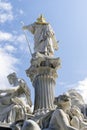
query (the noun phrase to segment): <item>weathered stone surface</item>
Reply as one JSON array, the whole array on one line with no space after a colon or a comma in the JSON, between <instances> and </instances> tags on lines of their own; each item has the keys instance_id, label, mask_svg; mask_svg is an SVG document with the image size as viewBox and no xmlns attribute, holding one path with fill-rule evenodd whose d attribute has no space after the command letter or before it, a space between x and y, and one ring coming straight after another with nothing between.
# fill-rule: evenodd
<instances>
[{"instance_id":1,"label":"weathered stone surface","mask_svg":"<svg viewBox=\"0 0 87 130\"><path fill-rule=\"evenodd\" d=\"M34 110L33 114L31 113L30 112L30 108L32 104L30 98L30 90L29 90L27 85L23 79L18 79L15 73L8 75L8 79L10 84L13 85L14 89L2 90L0 92L0 121L4 123L4 124L0 123L0 130L4 129L9 130L12 128L12 130L87 130L87 126L86 111L87 107L85 103L85 106L84 103L83 99L79 93L77 91L73 90L69 90L67 93L54 98L54 89L56 81L57 76L57 71L61 66L61 62L59 56L58 58L54 58L54 50L58 49L58 45L52 28L51 28L50 24L46 22L42 15L37 19L37 21L30 25L22 27L24 28L22 29L26 29L30 31L34 36L34 43L35 41L34 48L34 53L32 54L32 58L30 62L31 63L30 67L26 71L27 76L31 79L31 81L35 90L35 95ZM26 106L23 101L24 95L26 99ZM6 121L8 124L5 123Z\"/></svg>"},{"instance_id":2,"label":"weathered stone surface","mask_svg":"<svg viewBox=\"0 0 87 130\"><path fill-rule=\"evenodd\" d=\"M71 103L73 107L74 105L80 108L82 113L84 114L85 118L87 118L86 109L87 111L86 107L87 108L82 96L81 96L79 92L78 92L74 89L72 89L67 92L67 93L70 97L71 99Z\"/></svg>"},{"instance_id":3,"label":"weathered stone surface","mask_svg":"<svg viewBox=\"0 0 87 130\"><path fill-rule=\"evenodd\" d=\"M25 117L25 113L30 113L31 101L30 96L30 92L28 88L28 87L23 79L18 79L15 73L13 73L8 76L8 77L10 84L13 84L14 88L10 89L2 90L0 90L0 120L1 122L10 123L18 120L26 118ZM25 102L24 103L23 98L25 98Z\"/></svg>"},{"instance_id":4,"label":"weathered stone surface","mask_svg":"<svg viewBox=\"0 0 87 130\"><path fill-rule=\"evenodd\" d=\"M25 120L22 128L22 130L41 130L37 123L32 120L27 120L26 122Z\"/></svg>"},{"instance_id":5,"label":"weathered stone surface","mask_svg":"<svg viewBox=\"0 0 87 130\"><path fill-rule=\"evenodd\" d=\"M55 79L57 76L57 71L56 73L57 69L59 69L61 67L61 63L60 58L52 58L48 57L44 56L46 57L38 57L32 58L31 63L31 67L30 65L29 69L26 70L26 73L29 78L30 76L31 81L33 82L36 76L38 75L45 74L49 74L50 77L50 75Z\"/></svg>"},{"instance_id":6,"label":"weathered stone surface","mask_svg":"<svg viewBox=\"0 0 87 130\"><path fill-rule=\"evenodd\" d=\"M53 30L49 23L47 23L42 15L37 19L37 22L34 22L34 23L27 26L24 26L23 29L26 30L30 31L34 36L34 53L32 54L31 65L26 71L27 76L30 78L35 90L35 96L34 109L34 113L38 115L43 114L44 114L55 108L55 106L53 102L54 100L54 93L55 81L57 77L57 69L59 69L61 64L59 56L58 58L54 58L54 50L57 50L58 48L58 44Z\"/></svg>"},{"instance_id":7,"label":"weathered stone surface","mask_svg":"<svg viewBox=\"0 0 87 130\"><path fill-rule=\"evenodd\" d=\"M12 130L10 127L10 125L6 123L0 123L0 130Z\"/></svg>"},{"instance_id":8,"label":"weathered stone surface","mask_svg":"<svg viewBox=\"0 0 87 130\"><path fill-rule=\"evenodd\" d=\"M40 21L34 22L34 23L27 26L24 26L23 29L26 30L30 31L34 36L34 43L35 41L34 46L34 52L39 52L45 55L52 56L53 56L54 52L54 50L57 50L58 48L58 44L53 30L49 23L45 22L46 23L43 23L43 19L46 20L42 17L44 16L40 16L38 19L41 21L39 22Z\"/></svg>"},{"instance_id":9,"label":"weathered stone surface","mask_svg":"<svg viewBox=\"0 0 87 130\"><path fill-rule=\"evenodd\" d=\"M68 91L67 94L69 94L69 95L71 99L71 104L74 105L78 106L79 107L83 106L85 104L83 98L75 89L72 89Z\"/></svg>"},{"instance_id":10,"label":"weathered stone surface","mask_svg":"<svg viewBox=\"0 0 87 130\"><path fill-rule=\"evenodd\" d=\"M78 103L76 106L75 101L73 105L72 103L72 99L71 94L70 96L67 92L65 95L61 95L55 99L54 103L58 106L58 111L60 107L67 115L68 113L68 120L70 125L75 128L78 129L82 130L87 129L87 119L86 121L85 117L81 112L81 108L80 107L82 106L78 106ZM72 92L72 95L78 97L82 98L79 93L75 90L71 90L68 92ZM57 119L58 119L56 115L58 114L56 112L55 117ZM78 100L79 102L79 99Z\"/></svg>"},{"instance_id":11,"label":"weathered stone surface","mask_svg":"<svg viewBox=\"0 0 87 130\"><path fill-rule=\"evenodd\" d=\"M36 57L32 58L31 64L30 68L26 71L27 75L28 76L29 76L31 80L35 90L35 98L34 109L34 113L40 114L44 114L50 111L51 110L55 109L55 106L53 102L54 102L54 93L55 81L57 77L57 70L60 66L60 59L58 58L51 58L44 56L46 57L38 57L38 58Z\"/></svg>"}]
</instances>

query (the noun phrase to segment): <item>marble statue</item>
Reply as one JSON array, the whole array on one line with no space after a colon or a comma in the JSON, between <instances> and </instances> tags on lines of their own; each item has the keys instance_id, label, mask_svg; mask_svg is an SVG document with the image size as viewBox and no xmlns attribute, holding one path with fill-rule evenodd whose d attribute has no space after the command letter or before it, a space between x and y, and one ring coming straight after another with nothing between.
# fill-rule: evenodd
<instances>
[{"instance_id":1,"label":"marble statue","mask_svg":"<svg viewBox=\"0 0 87 130\"><path fill-rule=\"evenodd\" d=\"M71 126L70 124L69 115L67 114L71 107L71 105L70 98L66 95L61 95L57 98L56 98L54 102L58 107L53 113L51 117L50 123L49 124L49 128L48 126L47 130L53 130L51 129L58 130L76 130L76 128Z\"/></svg>"},{"instance_id":2,"label":"marble statue","mask_svg":"<svg viewBox=\"0 0 87 130\"><path fill-rule=\"evenodd\" d=\"M64 118L65 121L69 121L68 122L71 128L71 125L74 129L75 128L79 130L83 130L87 129L87 120L83 118L85 117L84 116L81 112L80 108L76 106L74 106L71 104L71 100L69 96L68 94L68 96L64 94L65 95L60 95L59 97L55 98L55 99L54 103L58 106L57 110L55 110L52 116L52 118L50 122L50 127L53 127L53 124L55 128L56 125L58 121L59 124L62 124L63 126L63 120L62 122L62 123L59 123L59 121L58 119L60 118L60 120L61 120L60 116L62 112L62 116L63 116L65 117L61 117L63 118L62 119ZM65 113L65 116L64 115Z\"/></svg>"},{"instance_id":3,"label":"marble statue","mask_svg":"<svg viewBox=\"0 0 87 130\"><path fill-rule=\"evenodd\" d=\"M43 130L78 130L76 128L71 126L67 117L66 113L61 109L56 109L52 115L49 125L49 127Z\"/></svg>"},{"instance_id":4,"label":"marble statue","mask_svg":"<svg viewBox=\"0 0 87 130\"><path fill-rule=\"evenodd\" d=\"M35 121L31 120L28 120L24 121L24 123L22 129L23 130L41 130L37 123Z\"/></svg>"},{"instance_id":5,"label":"marble statue","mask_svg":"<svg viewBox=\"0 0 87 130\"><path fill-rule=\"evenodd\" d=\"M13 130L41 130L39 126L34 120L28 119L26 120L21 120L17 121L10 125L10 128Z\"/></svg>"},{"instance_id":6,"label":"marble statue","mask_svg":"<svg viewBox=\"0 0 87 130\"><path fill-rule=\"evenodd\" d=\"M51 130L55 129L53 130L59 130L57 129L61 130L65 129L68 130L72 130L70 129L75 130L77 129L75 128L72 126L71 127L69 113L71 106L71 102L69 96L65 95L60 95L59 97L55 98L55 102L54 100L55 105L59 106L54 110L46 114L41 119L40 117L40 121L39 123L40 127L44 130Z\"/></svg>"},{"instance_id":7,"label":"marble statue","mask_svg":"<svg viewBox=\"0 0 87 130\"><path fill-rule=\"evenodd\" d=\"M87 119L84 119L84 115L82 114L80 109L76 106L73 106L70 111L71 111L72 115L71 125L75 127L76 128L77 128L81 130L83 130L87 129Z\"/></svg>"},{"instance_id":8,"label":"marble statue","mask_svg":"<svg viewBox=\"0 0 87 130\"><path fill-rule=\"evenodd\" d=\"M19 94L27 96L26 97L26 101L29 106L32 106L32 102L30 97L31 95L30 94L30 90L26 83L23 79L17 78L16 73L12 72L14 73L12 73L7 76L9 83L13 85L13 87L17 87L19 88L17 88L18 90L19 93L16 92L16 94L18 94L19 96ZM15 89L16 89L16 88L15 88Z\"/></svg>"},{"instance_id":9,"label":"marble statue","mask_svg":"<svg viewBox=\"0 0 87 130\"><path fill-rule=\"evenodd\" d=\"M84 105L85 103L82 96L79 94L79 92L74 89L71 89L67 91L67 93L71 99L71 102L72 106L75 105L81 109Z\"/></svg>"},{"instance_id":10,"label":"marble statue","mask_svg":"<svg viewBox=\"0 0 87 130\"><path fill-rule=\"evenodd\" d=\"M79 92L74 89L71 89L66 92L69 96L70 97L72 106L77 106L81 111L85 117L86 119L86 105L84 101L82 96L81 96Z\"/></svg>"},{"instance_id":11,"label":"marble statue","mask_svg":"<svg viewBox=\"0 0 87 130\"><path fill-rule=\"evenodd\" d=\"M34 36L34 43L35 41L34 46L34 52L39 52L46 55L51 56L53 56L54 52L54 50L57 50L58 48L58 44L53 30L49 23L46 22L45 18L41 15L37 20L37 21L32 24L28 25L23 27L24 30L27 30L31 32Z\"/></svg>"},{"instance_id":12,"label":"marble statue","mask_svg":"<svg viewBox=\"0 0 87 130\"><path fill-rule=\"evenodd\" d=\"M56 104L58 108L62 109L66 114L68 110L69 111L71 107L71 101L70 97L66 94L62 94L64 95L59 95L59 96L55 98L54 103L55 104Z\"/></svg>"},{"instance_id":13,"label":"marble statue","mask_svg":"<svg viewBox=\"0 0 87 130\"><path fill-rule=\"evenodd\" d=\"M62 95L57 96L55 99L54 90L56 83L56 79L58 76L57 71L61 66L61 62L59 57L57 58L54 57L54 51L58 49L58 44L53 30L50 24L46 22L45 18L41 15L37 20L37 21L29 25L25 26L24 25L22 29L30 31L34 36L34 52L30 61L30 65L26 72L27 75L30 79L34 88L35 95L34 106L34 110L32 114L31 112L31 108L32 104L30 96L30 91L25 81L24 80L17 77L16 73L12 73L7 76L9 82L12 87L11 89L0 90L0 123L9 124L9 127L13 130L87 130L87 119L85 119L84 113L84 102L80 94L78 94L75 90L71 90Z\"/></svg>"},{"instance_id":14,"label":"marble statue","mask_svg":"<svg viewBox=\"0 0 87 130\"><path fill-rule=\"evenodd\" d=\"M55 81L57 77L57 72L56 70L60 68L61 64L60 58L59 57L57 58L53 57L54 55L54 50L57 50L58 48L58 44L53 30L50 24L46 22L45 18L41 15L37 20L37 21L32 24L25 26L23 26L23 29L26 30L30 31L34 36L34 53L32 55L31 62L30 60L31 65L30 66L26 71L27 76L31 79L32 84L34 88L35 93L34 108L34 114L37 115L41 115L45 114L50 111L55 109L55 106L53 102L54 100L54 95Z\"/></svg>"},{"instance_id":15,"label":"marble statue","mask_svg":"<svg viewBox=\"0 0 87 130\"><path fill-rule=\"evenodd\" d=\"M9 81L9 83L13 85L15 87L11 89L0 90L0 121L3 122L10 123L18 120L26 118L25 117L25 113L31 113L31 109L30 108L32 104L31 102L30 95L30 91L27 85L23 79L18 79L15 73L12 73L7 76L7 77Z\"/></svg>"}]
</instances>

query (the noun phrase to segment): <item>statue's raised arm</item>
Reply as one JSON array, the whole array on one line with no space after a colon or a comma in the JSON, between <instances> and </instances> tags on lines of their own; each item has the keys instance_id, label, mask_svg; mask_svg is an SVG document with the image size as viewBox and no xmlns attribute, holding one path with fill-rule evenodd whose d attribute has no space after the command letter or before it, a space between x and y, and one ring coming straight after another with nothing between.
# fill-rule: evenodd
<instances>
[{"instance_id":1,"label":"statue's raised arm","mask_svg":"<svg viewBox=\"0 0 87 130\"><path fill-rule=\"evenodd\" d=\"M38 19L37 17L37 21L32 24L25 26L23 26L23 29L26 30L30 31L34 36L34 52L38 52L48 56L53 56L54 54L54 50L57 50L58 48L58 44L53 30L50 24L46 22L45 18L41 15Z\"/></svg>"}]
</instances>

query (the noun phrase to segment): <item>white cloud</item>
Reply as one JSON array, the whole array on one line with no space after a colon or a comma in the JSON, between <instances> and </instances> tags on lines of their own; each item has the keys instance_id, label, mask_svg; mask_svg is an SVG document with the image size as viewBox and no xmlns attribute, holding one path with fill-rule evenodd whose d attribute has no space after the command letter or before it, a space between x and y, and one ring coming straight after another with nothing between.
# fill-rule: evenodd
<instances>
[{"instance_id":1,"label":"white cloud","mask_svg":"<svg viewBox=\"0 0 87 130\"><path fill-rule=\"evenodd\" d=\"M0 9L2 9L8 11L12 10L12 7L10 3L2 2L0 2Z\"/></svg>"},{"instance_id":2,"label":"white cloud","mask_svg":"<svg viewBox=\"0 0 87 130\"><path fill-rule=\"evenodd\" d=\"M14 34L7 32L6 32L2 31L4 32L0 31L0 40L1 42L6 41L10 41L8 42L12 41L16 42L14 41L18 42L22 42L20 43L25 42L25 38L23 34L19 35L18 34Z\"/></svg>"},{"instance_id":3,"label":"white cloud","mask_svg":"<svg viewBox=\"0 0 87 130\"><path fill-rule=\"evenodd\" d=\"M4 32L0 31L0 41L3 45L3 42L9 42L14 45L16 45L18 49L23 50L25 50L25 46L26 48L25 43L25 38L23 34L17 35L19 34L13 34L8 32ZM12 49L12 46L8 46L11 47L8 49ZM14 49L14 48L13 47L13 49ZM15 47L15 49L16 49L16 48Z\"/></svg>"},{"instance_id":4,"label":"white cloud","mask_svg":"<svg viewBox=\"0 0 87 130\"><path fill-rule=\"evenodd\" d=\"M0 14L0 23L4 23L4 22L13 20L13 16L12 13L2 13L4 14Z\"/></svg>"},{"instance_id":5,"label":"white cloud","mask_svg":"<svg viewBox=\"0 0 87 130\"><path fill-rule=\"evenodd\" d=\"M10 45L5 45L7 46L3 46L5 47L3 48L6 52L11 53L15 52L16 50L16 48L14 46Z\"/></svg>"},{"instance_id":6,"label":"white cloud","mask_svg":"<svg viewBox=\"0 0 87 130\"><path fill-rule=\"evenodd\" d=\"M8 74L14 71L17 71L17 68L14 66L19 63L18 59L14 56L16 55L12 55L14 51L14 54L16 50L16 53L18 48L20 51L22 44L20 44L24 41L23 39L23 35L12 34L7 32L4 32L0 31L0 89L6 88L10 86L7 80L7 78L6 78Z\"/></svg>"},{"instance_id":7,"label":"white cloud","mask_svg":"<svg viewBox=\"0 0 87 130\"><path fill-rule=\"evenodd\" d=\"M19 69L15 66L18 64L21 64L19 63L20 59L17 59L15 55L16 53L16 55L20 53L21 54L22 52L22 56L25 51L26 46L25 45L25 40L24 35L20 34L22 35L18 35L17 33L13 34L8 32L4 32L0 31L0 89L6 88L10 86L7 80L7 78L6 78L8 74L14 71L19 71L16 69Z\"/></svg>"},{"instance_id":8,"label":"white cloud","mask_svg":"<svg viewBox=\"0 0 87 130\"><path fill-rule=\"evenodd\" d=\"M17 71L15 65L16 63L17 65L18 61L13 55L9 54L2 48L0 48L0 89L1 89L9 87L9 84L6 77L8 74L14 71Z\"/></svg>"},{"instance_id":9,"label":"white cloud","mask_svg":"<svg viewBox=\"0 0 87 130\"><path fill-rule=\"evenodd\" d=\"M11 41L13 38L12 34L10 33L0 31L0 40L1 42L6 41Z\"/></svg>"},{"instance_id":10,"label":"white cloud","mask_svg":"<svg viewBox=\"0 0 87 130\"><path fill-rule=\"evenodd\" d=\"M22 33L21 35L17 36L16 37L15 44L17 45L19 43L20 50L24 51L25 49L27 51L26 47L27 49L27 45L25 37ZM26 46L25 44L26 42Z\"/></svg>"},{"instance_id":11,"label":"white cloud","mask_svg":"<svg viewBox=\"0 0 87 130\"><path fill-rule=\"evenodd\" d=\"M3 41L10 41L8 42L13 41L23 42L24 38L24 36L22 35L13 34L8 32L4 32L0 31L0 39L1 43Z\"/></svg>"},{"instance_id":12,"label":"white cloud","mask_svg":"<svg viewBox=\"0 0 87 130\"><path fill-rule=\"evenodd\" d=\"M11 3L4 2L0 1L0 23L4 23L4 22L13 20L14 16L13 17L12 7Z\"/></svg>"},{"instance_id":13,"label":"white cloud","mask_svg":"<svg viewBox=\"0 0 87 130\"><path fill-rule=\"evenodd\" d=\"M82 80L77 82L77 83L66 85L66 83L63 87L62 85L63 89L63 93L65 89L67 92L68 90L73 89L77 90L79 93L80 94L81 94L86 104L87 102L87 76L86 78Z\"/></svg>"},{"instance_id":14,"label":"white cloud","mask_svg":"<svg viewBox=\"0 0 87 130\"><path fill-rule=\"evenodd\" d=\"M22 42L20 43L25 42L25 38L23 34L22 34L18 36L16 36L17 43L18 42Z\"/></svg>"},{"instance_id":15,"label":"white cloud","mask_svg":"<svg viewBox=\"0 0 87 130\"><path fill-rule=\"evenodd\" d=\"M83 80L78 82L78 84L76 86L76 90L82 95L85 102L87 103L87 78L86 78Z\"/></svg>"}]
</instances>

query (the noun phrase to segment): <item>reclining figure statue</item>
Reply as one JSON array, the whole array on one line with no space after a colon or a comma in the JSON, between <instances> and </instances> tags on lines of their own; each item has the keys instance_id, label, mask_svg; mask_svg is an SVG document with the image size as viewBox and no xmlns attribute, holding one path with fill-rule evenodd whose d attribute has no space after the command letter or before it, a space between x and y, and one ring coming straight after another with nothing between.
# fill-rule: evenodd
<instances>
[{"instance_id":1,"label":"reclining figure statue","mask_svg":"<svg viewBox=\"0 0 87 130\"><path fill-rule=\"evenodd\" d=\"M73 106L72 107L71 109L71 101L69 97L70 96L64 95L60 95L59 97L55 98L54 104L57 105L57 109L52 112L47 113L47 116L46 114L44 118L43 116L41 120L40 118L40 122L45 122L46 119L47 121L48 116L51 117L50 121L48 121L49 126L47 127L46 128L44 124L41 128L41 124L40 127L39 126L35 121L31 120L25 120L22 126L22 129L22 130L29 130L27 129L32 130L87 130L87 125L86 121L83 120L83 116L81 112L78 110L80 109ZM17 130L21 130L21 129L17 129ZM78 112L78 113L76 112L77 110Z\"/></svg>"},{"instance_id":2,"label":"reclining figure statue","mask_svg":"<svg viewBox=\"0 0 87 130\"><path fill-rule=\"evenodd\" d=\"M78 130L76 128L71 126L69 120L69 115L66 113L70 110L71 104L69 97L66 95L60 95L59 97L55 99L54 104L58 106L58 107L53 113L49 124L49 128L43 130Z\"/></svg>"},{"instance_id":3,"label":"reclining figure statue","mask_svg":"<svg viewBox=\"0 0 87 130\"><path fill-rule=\"evenodd\" d=\"M77 106L72 106L71 108L72 103L71 105L71 98L70 100L69 96L65 95L60 95L59 97L55 98L55 99L54 103L59 107L53 112L52 117L49 124L49 128L44 130L53 130L51 129L58 130L77 130L75 129L80 130L87 130L87 120L85 119L84 118L84 117L80 110Z\"/></svg>"},{"instance_id":4,"label":"reclining figure statue","mask_svg":"<svg viewBox=\"0 0 87 130\"><path fill-rule=\"evenodd\" d=\"M77 130L77 129L71 126L70 125L69 119L69 115L65 113L69 110L70 110L71 103L68 96L66 96L62 95L64 96L59 96L58 101L53 102L57 105L58 105L58 107L53 113L52 111L50 115L49 115L51 118L49 122L48 121L49 125L48 128L45 128L45 126L42 127L41 126L39 127L37 123L31 120L28 120L24 121L23 126L22 125L22 130L29 130L27 129L34 130L40 130L40 128L41 127L41 129L44 130ZM46 118L46 114L44 119L42 116L42 122L44 122ZM62 106L64 106L63 108L62 110ZM41 123L41 118L40 121ZM20 130L21 130L21 129L17 129ZM48 114L47 115L48 117Z\"/></svg>"}]
</instances>

